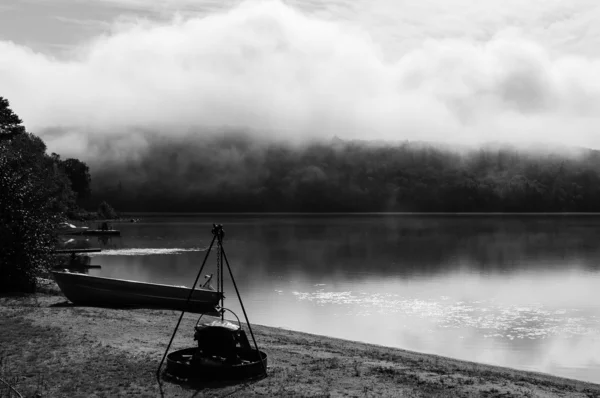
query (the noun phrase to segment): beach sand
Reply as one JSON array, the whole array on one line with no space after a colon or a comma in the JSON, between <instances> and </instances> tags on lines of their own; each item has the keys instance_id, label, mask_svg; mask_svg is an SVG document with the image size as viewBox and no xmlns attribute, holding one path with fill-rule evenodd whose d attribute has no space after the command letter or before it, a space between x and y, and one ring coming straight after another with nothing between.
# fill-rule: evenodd
<instances>
[{"instance_id":1,"label":"beach sand","mask_svg":"<svg viewBox=\"0 0 600 398\"><path fill-rule=\"evenodd\" d=\"M534 373L468 362L437 356L256 325L252 327L260 349L268 354L268 377L236 384L214 383L182 385L164 379L158 384L155 373L181 312L137 309L131 310L73 306L57 289L50 286L41 293L25 296L0 297L0 378L10 383L25 397L97 397L138 396L161 397L252 397L256 396L315 397L468 397L473 396L496 397L600 397L600 385ZM198 315L185 314L170 351L195 346L192 332ZM0 382L0 397L8 396L8 388Z\"/></svg>"}]
</instances>

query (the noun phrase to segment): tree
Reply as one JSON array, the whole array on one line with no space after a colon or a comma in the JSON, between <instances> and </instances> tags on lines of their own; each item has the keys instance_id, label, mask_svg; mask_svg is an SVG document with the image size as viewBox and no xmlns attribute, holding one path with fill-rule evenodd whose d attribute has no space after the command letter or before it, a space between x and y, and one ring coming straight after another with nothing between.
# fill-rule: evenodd
<instances>
[{"instance_id":1,"label":"tree","mask_svg":"<svg viewBox=\"0 0 600 398\"><path fill-rule=\"evenodd\" d=\"M56 243L55 227L72 201L73 196L68 179L54 159L46 154L46 146L40 138L27 132L16 115L8 107L10 103L1 97L0 104L0 127L11 134L10 139L0 139L0 243L0 291L31 291L35 289L37 275L52 264L53 258L52 253Z\"/></svg>"},{"instance_id":2,"label":"tree","mask_svg":"<svg viewBox=\"0 0 600 398\"><path fill-rule=\"evenodd\" d=\"M22 126L22 122L20 118L10 109L8 100L0 96L0 141L9 140L16 136L25 132L25 128Z\"/></svg>"},{"instance_id":3,"label":"tree","mask_svg":"<svg viewBox=\"0 0 600 398\"><path fill-rule=\"evenodd\" d=\"M71 188L77 195L78 200L81 201L89 198L91 191L90 184L91 186L91 177L89 171L89 167L83 162L77 159L69 158L62 162L62 168L69 179L71 183Z\"/></svg>"},{"instance_id":4,"label":"tree","mask_svg":"<svg viewBox=\"0 0 600 398\"><path fill-rule=\"evenodd\" d=\"M98 213L99 218L104 219L114 219L118 218L118 216L115 210L105 201L103 201L99 206L97 213Z\"/></svg>"}]
</instances>

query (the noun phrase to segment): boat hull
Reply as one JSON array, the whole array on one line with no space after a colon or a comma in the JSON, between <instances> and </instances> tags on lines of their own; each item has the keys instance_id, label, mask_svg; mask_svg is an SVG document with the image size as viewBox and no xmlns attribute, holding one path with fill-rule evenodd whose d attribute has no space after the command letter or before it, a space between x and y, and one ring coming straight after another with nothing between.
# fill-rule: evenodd
<instances>
[{"instance_id":1,"label":"boat hull","mask_svg":"<svg viewBox=\"0 0 600 398\"><path fill-rule=\"evenodd\" d=\"M52 271L52 275L63 293L74 304L81 305L120 308L124 307L181 310L198 313L214 312L219 302L221 294L213 290L199 288L194 290L189 302L187 302L191 289L186 287L181 287L99 277L82 274L58 271Z\"/></svg>"}]
</instances>

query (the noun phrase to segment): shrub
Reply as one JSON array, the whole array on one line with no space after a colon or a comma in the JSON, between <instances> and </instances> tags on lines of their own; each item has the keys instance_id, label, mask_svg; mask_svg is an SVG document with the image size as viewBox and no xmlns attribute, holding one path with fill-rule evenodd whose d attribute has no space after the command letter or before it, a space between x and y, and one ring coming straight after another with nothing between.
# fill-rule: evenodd
<instances>
[{"instance_id":1,"label":"shrub","mask_svg":"<svg viewBox=\"0 0 600 398\"><path fill-rule=\"evenodd\" d=\"M99 206L97 213L98 213L98 217L102 219L114 219L118 218L118 215L114 209L105 201L103 201Z\"/></svg>"},{"instance_id":2,"label":"shrub","mask_svg":"<svg viewBox=\"0 0 600 398\"><path fill-rule=\"evenodd\" d=\"M0 292L13 291L34 291L36 286L36 276L54 263L52 252L56 245L55 225L63 219L63 214L73 203L74 197L69 180L52 158L46 154L46 146L40 138L24 131L18 118L8 107L8 102L0 96L0 288Z\"/></svg>"}]
</instances>

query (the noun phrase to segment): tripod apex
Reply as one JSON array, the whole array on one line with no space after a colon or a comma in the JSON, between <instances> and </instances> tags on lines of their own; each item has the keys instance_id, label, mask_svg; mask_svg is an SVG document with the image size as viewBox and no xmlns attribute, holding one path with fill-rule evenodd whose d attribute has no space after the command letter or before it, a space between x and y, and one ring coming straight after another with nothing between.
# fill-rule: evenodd
<instances>
[{"instance_id":1,"label":"tripod apex","mask_svg":"<svg viewBox=\"0 0 600 398\"><path fill-rule=\"evenodd\" d=\"M224 232L222 224L213 224L213 228L212 231L213 235L218 236L216 237L220 239L218 240L222 240L224 236Z\"/></svg>"}]
</instances>

